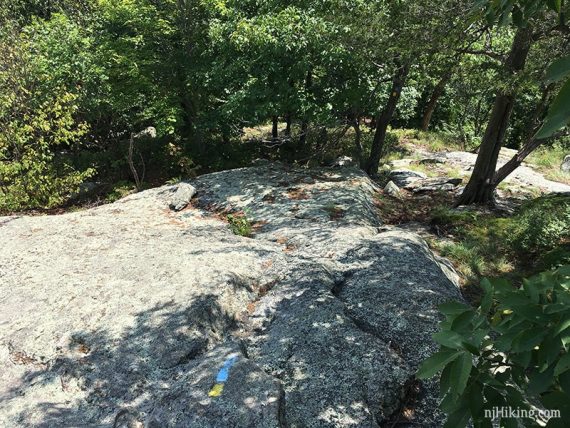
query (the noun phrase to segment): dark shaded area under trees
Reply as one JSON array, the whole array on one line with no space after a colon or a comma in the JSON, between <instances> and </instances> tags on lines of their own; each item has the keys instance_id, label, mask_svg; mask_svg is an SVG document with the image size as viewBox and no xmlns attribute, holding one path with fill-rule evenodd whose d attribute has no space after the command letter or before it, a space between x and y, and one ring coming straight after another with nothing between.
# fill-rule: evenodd
<instances>
[{"instance_id":1,"label":"dark shaded area under trees","mask_svg":"<svg viewBox=\"0 0 570 428\"><path fill-rule=\"evenodd\" d=\"M244 165L258 157L302 163L324 163L351 134L354 142L339 150L356 158L372 177L390 150L389 127L432 129L450 134L470 148L481 147L472 178L457 204L492 203L495 187L538 146L551 143L569 145L564 125L569 103L560 100L568 91L564 78L568 70L569 33L565 18L566 3L533 7L526 1L493 2L375 1L371 2L259 1L204 2L200 1L18 0L0 5L0 211L5 212L61 206L86 183L105 183L108 190L116 183L135 180L137 188L160 184L170 179ZM508 165L496 172L497 155L502 145L522 150ZM248 129L266 126L269 136L252 136ZM547 118L548 124L540 139L534 136ZM554 61L554 72L546 68ZM142 133L148 137L132 139Z\"/></svg>"}]
</instances>

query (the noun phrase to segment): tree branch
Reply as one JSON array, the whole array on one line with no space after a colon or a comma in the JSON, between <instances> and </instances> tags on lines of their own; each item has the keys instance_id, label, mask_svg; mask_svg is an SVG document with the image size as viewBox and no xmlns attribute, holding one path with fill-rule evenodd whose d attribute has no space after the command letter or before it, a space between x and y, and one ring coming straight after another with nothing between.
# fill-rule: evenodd
<instances>
[{"instance_id":1,"label":"tree branch","mask_svg":"<svg viewBox=\"0 0 570 428\"><path fill-rule=\"evenodd\" d=\"M480 55L484 55L489 57L495 60L502 62L505 60L505 56L501 54L492 51L486 50L463 49L458 51L460 53L467 54Z\"/></svg>"}]
</instances>

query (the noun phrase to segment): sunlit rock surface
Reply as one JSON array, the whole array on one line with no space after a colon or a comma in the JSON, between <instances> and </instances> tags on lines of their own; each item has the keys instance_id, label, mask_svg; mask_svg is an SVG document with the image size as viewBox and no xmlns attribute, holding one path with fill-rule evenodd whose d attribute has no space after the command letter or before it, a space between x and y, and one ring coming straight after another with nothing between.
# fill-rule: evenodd
<instances>
[{"instance_id":1,"label":"sunlit rock surface","mask_svg":"<svg viewBox=\"0 0 570 428\"><path fill-rule=\"evenodd\" d=\"M441 426L442 416L438 411L435 383L417 383L413 377L419 363L436 348L430 337L439 320L435 306L443 301L460 296L449 269L440 263L418 236L396 229L383 229L374 204L379 189L361 172L351 168L300 170L276 163L201 176L190 183L197 191L187 208L171 202L179 187L167 186L135 194L110 205L59 216L0 218L0 426L307 427L371 427L398 421L424 427ZM226 216L231 213L236 217L245 216L253 226L252 237L239 236L231 232Z\"/></svg>"}]
</instances>

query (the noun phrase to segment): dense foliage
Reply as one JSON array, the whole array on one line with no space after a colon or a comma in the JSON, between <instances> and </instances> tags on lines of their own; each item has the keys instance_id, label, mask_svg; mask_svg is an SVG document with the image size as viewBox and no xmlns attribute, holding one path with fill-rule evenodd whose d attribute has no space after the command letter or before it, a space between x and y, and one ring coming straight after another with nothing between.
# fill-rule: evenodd
<instances>
[{"instance_id":1,"label":"dense foliage","mask_svg":"<svg viewBox=\"0 0 570 428\"><path fill-rule=\"evenodd\" d=\"M62 20L45 25L33 24L20 33L9 31L10 39L0 40L0 54L5 59L0 74L0 160L0 191L4 197L0 198L0 210L15 210L25 207L45 206L49 207L61 204L72 192L77 191L79 184L93 173L92 169L76 170L65 153L77 149L88 130L88 124L78 119L80 90L66 83L74 79L76 70L71 67L63 67L74 49L82 51L81 40L73 28L66 28L66 21ZM57 56L67 57L61 62L62 68L52 69L53 61L61 61ZM59 38L57 45L51 38L55 36Z\"/></svg>"},{"instance_id":2,"label":"dense foliage","mask_svg":"<svg viewBox=\"0 0 570 428\"><path fill-rule=\"evenodd\" d=\"M419 378L428 378L441 370L440 382L441 408L449 415L446 427L465 427L470 419L475 427L493 427L489 411L509 407L529 412L518 420L505 413L500 419L500 426L516 427L520 421L526 426L540 426L546 422L546 427L566 427L570 422L570 267L566 265L554 271L548 271L528 279L518 289L505 280L484 280L481 284L486 293L477 309L458 302L451 302L440 305L440 311L447 317L441 324L441 331L432 336L441 346L439 351L423 363L418 373ZM543 410L557 410L559 414L548 414Z\"/></svg>"},{"instance_id":3,"label":"dense foliage","mask_svg":"<svg viewBox=\"0 0 570 428\"><path fill-rule=\"evenodd\" d=\"M355 142L349 154L357 157L371 175L388 151L388 126L421 127L443 131L462 141L467 149L477 147L492 116L493 96L506 92L513 95L513 113L506 118L504 144L517 148L524 146L540 126L555 95L544 136L555 133L546 143L568 144L564 132L554 132L567 122L565 98L568 84L563 84L568 68L568 31L563 17L567 6L562 2L548 2L546 7L534 7L535 2L431 1L296 1L104 0L58 1L18 0L0 5L0 80L2 99L0 106L0 186L2 211L59 205L77 192L77 185L88 177L97 182L110 183L133 179L130 165L146 174L145 179L152 183L211 169L233 166L256 156L275 156L293 160L319 159L352 127ZM525 66L513 74L505 64L518 28L533 28L532 41ZM269 154L260 142L243 141L244 129L260 126L273 122L273 154ZM149 127L157 129L156 139L138 141L129 164L129 137ZM374 138L364 142L362 129L366 125L374 128ZM554 61L546 77L544 69Z\"/></svg>"}]
</instances>

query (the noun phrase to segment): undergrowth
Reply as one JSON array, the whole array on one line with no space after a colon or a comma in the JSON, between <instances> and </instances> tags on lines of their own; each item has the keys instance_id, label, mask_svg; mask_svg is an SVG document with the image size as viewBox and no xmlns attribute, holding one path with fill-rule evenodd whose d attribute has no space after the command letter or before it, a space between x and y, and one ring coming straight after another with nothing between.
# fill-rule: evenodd
<instances>
[{"instance_id":1,"label":"undergrowth","mask_svg":"<svg viewBox=\"0 0 570 428\"><path fill-rule=\"evenodd\" d=\"M563 172L560 168L565 156L569 153L569 149L561 144L557 144L552 146L540 148L529 156L528 161L533 167L544 174L546 178L551 180L570 184L570 174Z\"/></svg>"},{"instance_id":2,"label":"undergrowth","mask_svg":"<svg viewBox=\"0 0 570 428\"><path fill-rule=\"evenodd\" d=\"M380 197L375 201L381 217L386 224L398 225L412 223L427 225L430 233L426 238L431 248L452 261L463 280L463 290L467 298L476 302L480 294L479 284L482 277L505 277L517 283L525 276L570 262L570 196L556 195L537 198L523 204L511 216L480 208L452 209L453 195L448 192L435 192L427 196L412 195L402 190L402 198Z\"/></svg>"},{"instance_id":3,"label":"undergrowth","mask_svg":"<svg viewBox=\"0 0 570 428\"><path fill-rule=\"evenodd\" d=\"M247 237L251 237L253 233L253 225L251 221L247 218L245 214L241 213L235 214L227 214L226 218L229 224L230 230L236 235Z\"/></svg>"},{"instance_id":4,"label":"undergrowth","mask_svg":"<svg viewBox=\"0 0 570 428\"><path fill-rule=\"evenodd\" d=\"M570 260L570 197L562 195L555 195L535 199L521 206L512 216L502 217L488 211L461 211L440 207L432 212L431 225L450 239L432 240L431 245L443 255L451 260L466 279L467 292L477 293L477 285L483 277L492 277L505 276L518 282L523 276L554 267Z\"/></svg>"}]
</instances>

